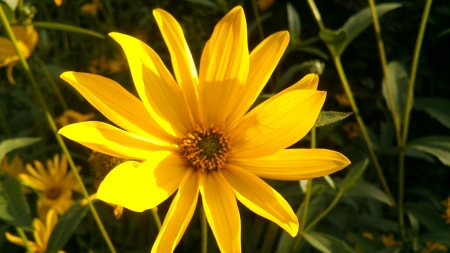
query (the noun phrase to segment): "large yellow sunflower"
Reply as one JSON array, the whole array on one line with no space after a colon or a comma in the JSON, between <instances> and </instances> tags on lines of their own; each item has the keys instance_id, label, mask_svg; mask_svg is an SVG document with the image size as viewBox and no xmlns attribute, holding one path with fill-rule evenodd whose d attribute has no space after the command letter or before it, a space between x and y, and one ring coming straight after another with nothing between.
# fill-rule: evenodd
<instances>
[{"instance_id":1,"label":"large yellow sunflower","mask_svg":"<svg viewBox=\"0 0 450 253\"><path fill-rule=\"evenodd\" d=\"M72 191L76 191L80 192L79 184L78 184L72 171L68 172L67 169L67 159L64 154L60 157L57 153L52 160L50 159L47 160L47 170L45 169L43 164L38 161L34 161L34 169L31 164L27 164L26 167L28 173L23 173L19 174L19 178L22 182L22 183L43 193L37 204L39 217L44 220L45 215L50 208L53 208L58 214L62 215L75 202L72 198ZM81 166L76 169L81 169Z\"/></svg>"},{"instance_id":2,"label":"large yellow sunflower","mask_svg":"<svg viewBox=\"0 0 450 253\"><path fill-rule=\"evenodd\" d=\"M193 214L200 191L207 219L222 252L241 252L240 219L236 199L256 213L276 223L293 236L298 233L298 221L288 202L260 178L284 180L298 180L326 175L341 169L350 163L346 157L337 152L321 149L286 149L304 137L314 124L327 94L316 90L319 78L315 75L308 75L297 83L269 99L252 110L247 112L265 85L289 42L288 32L278 32L267 38L249 54L245 16L241 7L235 7L217 25L201 56L199 76L180 25L169 13L157 8L153 13L170 52L175 79L156 53L147 45L132 37L117 32L109 35L123 47L127 57L135 85L141 100L136 98L114 81L100 76L85 73L65 72L61 77L73 86L93 105L120 128L100 122L86 122L69 125L61 129L59 133L92 149L112 156L137 160L143 162L130 161L120 164L109 173L99 187L97 197L102 200L122 206L135 211L141 211L155 207L165 200L178 189L151 252L172 252L180 240Z\"/></svg>"}]
</instances>

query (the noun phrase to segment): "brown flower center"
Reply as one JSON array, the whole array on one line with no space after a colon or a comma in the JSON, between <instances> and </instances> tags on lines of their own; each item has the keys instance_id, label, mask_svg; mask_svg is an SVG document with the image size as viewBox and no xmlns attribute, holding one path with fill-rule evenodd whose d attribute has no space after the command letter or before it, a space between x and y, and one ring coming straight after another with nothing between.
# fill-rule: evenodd
<instances>
[{"instance_id":1,"label":"brown flower center","mask_svg":"<svg viewBox=\"0 0 450 253\"><path fill-rule=\"evenodd\" d=\"M206 169L211 170L216 170L222 168L225 163L230 147L229 141L225 134L217 127L212 126L208 127L203 127L197 126L193 132L186 135L182 140L180 147L183 149L185 158L193 168L201 170L203 173Z\"/></svg>"},{"instance_id":2,"label":"brown flower center","mask_svg":"<svg viewBox=\"0 0 450 253\"><path fill-rule=\"evenodd\" d=\"M60 186L52 186L46 190L45 193L44 192L46 198L51 199L57 199L61 194L62 190Z\"/></svg>"}]
</instances>

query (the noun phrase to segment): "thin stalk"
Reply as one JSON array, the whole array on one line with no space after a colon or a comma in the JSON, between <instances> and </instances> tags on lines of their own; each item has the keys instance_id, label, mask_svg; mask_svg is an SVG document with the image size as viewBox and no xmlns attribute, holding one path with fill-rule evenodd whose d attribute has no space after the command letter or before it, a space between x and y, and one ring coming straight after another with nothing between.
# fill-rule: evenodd
<instances>
[{"instance_id":1,"label":"thin stalk","mask_svg":"<svg viewBox=\"0 0 450 253\"><path fill-rule=\"evenodd\" d=\"M314 17L316 20L321 31L325 29L325 27L321 18L320 12L315 4L314 0L308 0L308 3L313 13Z\"/></svg>"},{"instance_id":2,"label":"thin stalk","mask_svg":"<svg viewBox=\"0 0 450 253\"><path fill-rule=\"evenodd\" d=\"M24 69L27 76L34 89L36 95L41 105L44 110L46 118L51 128L54 133L57 140L68 160L69 166L73 172L76 179L80 186L83 196L88 200L88 204L92 213L103 236L111 252L115 253L116 252L108 235L99 217L97 212L90 199L89 200L89 195L84 185L78 172L71 156L66 146L58 132L56 125L49 111L46 103L40 91L37 83L32 73L28 64L18 46L17 41L1 5L0 6L0 18L4 26L7 33L13 44L20 59L21 64Z\"/></svg>"},{"instance_id":3,"label":"thin stalk","mask_svg":"<svg viewBox=\"0 0 450 253\"><path fill-rule=\"evenodd\" d=\"M388 75L387 66L386 53L385 53L383 40L381 35L381 31L375 7L374 0L368 0L371 11L374 27L375 33L377 37L377 43L378 45L382 69L386 86L386 89L388 94L388 98L390 101L392 117L393 119L397 143L399 146L401 143L401 138L399 116L401 115L395 115L396 111L394 100L392 92Z\"/></svg>"},{"instance_id":4,"label":"thin stalk","mask_svg":"<svg viewBox=\"0 0 450 253\"><path fill-rule=\"evenodd\" d=\"M264 39L264 33L259 13L258 8L256 1L257 0L252 0L252 5L256 21L261 41L265 40Z\"/></svg>"},{"instance_id":5,"label":"thin stalk","mask_svg":"<svg viewBox=\"0 0 450 253\"><path fill-rule=\"evenodd\" d=\"M6 119L3 114L2 110L0 108L0 120L3 128L8 137L8 138L12 138L12 133L6 120Z\"/></svg>"},{"instance_id":6,"label":"thin stalk","mask_svg":"<svg viewBox=\"0 0 450 253\"><path fill-rule=\"evenodd\" d=\"M432 0L427 0L424 9L414 52L410 75L406 104L405 109L404 120L401 143L400 148L399 158L398 187L398 206L399 226L401 235L403 241L406 241L406 236L404 224L404 210L403 205L404 200L404 176L405 172L404 163L404 157L405 147L407 140L409 127L410 115L410 108L412 107L413 95L414 88L417 71L418 62L424 34L432 2Z\"/></svg>"},{"instance_id":7,"label":"thin stalk","mask_svg":"<svg viewBox=\"0 0 450 253\"><path fill-rule=\"evenodd\" d=\"M19 235L22 239L22 240L24 243L24 245L28 253L33 253L33 250L32 250L26 235L23 230L22 228L18 227L16 227L16 229Z\"/></svg>"},{"instance_id":8,"label":"thin stalk","mask_svg":"<svg viewBox=\"0 0 450 253\"><path fill-rule=\"evenodd\" d=\"M382 170L377 157L374 151L373 146L367 131L366 127L362 118L359 113L359 110L356 103L352 92L348 82L339 57L335 56L333 59L338 73L346 93L351 105L353 111L357 120L358 124L360 128L369 151L370 155L375 166L381 182L386 193L395 206L395 200L390 190Z\"/></svg>"},{"instance_id":9,"label":"thin stalk","mask_svg":"<svg viewBox=\"0 0 450 253\"><path fill-rule=\"evenodd\" d=\"M161 221L157 212L155 208L151 208L153 209L150 209L152 216L154 219L158 229L158 232L161 228Z\"/></svg>"},{"instance_id":10,"label":"thin stalk","mask_svg":"<svg viewBox=\"0 0 450 253\"><path fill-rule=\"evenodd\" d=\"M201 206L200 209L200 213L201 231L202 238L201 241L201 253L207 253L207 222L206 217L203 206Z\"/></svg>"},{"instance_id":11,"label":"thin stalk","mask_svg":"<svg viewBox=\"0 0 450 253\"><path fill-rule=\"evenodd\" d=\"M35 58L41 66L47 79L48 79L60 103L64 110L64 111L68 111L68 109L67 104L66 104L64 99L59 91L58 87L57 86L48 69L45 64L38 56L34 56L34 60Z\"/></svg>"}]
</instances>

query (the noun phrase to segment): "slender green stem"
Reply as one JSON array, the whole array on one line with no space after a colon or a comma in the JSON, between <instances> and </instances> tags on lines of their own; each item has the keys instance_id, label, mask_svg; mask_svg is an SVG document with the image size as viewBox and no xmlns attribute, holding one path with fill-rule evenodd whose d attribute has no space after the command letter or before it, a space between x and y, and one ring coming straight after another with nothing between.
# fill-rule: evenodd
<instances>
[{"instance_id":1,"label":"slender green stem","mask_svg":"<svg viewBox=\"0 0 450 253\"><path fill-rule=\"evenodd\" d=\"M6 120L6 119L3 114L2 110L0 108L0 120L3 128L8 137L8 138L12 138L12 133Z\"/></svg>"},{"instance_id":2,"label":"slender green stem","mask_svg":"<svg viewBox=\"0 0 450 253\"><path fill-rule=\"evenodd\" d=\"M154 219L158 229L158 232L161 228L161 221L157 212L155 209L156 208L151 208L153 209L150 209L152 215Z\"/></svg>"},{"instance_id":3,"label":"slender green stem","mask_svg":"<svg viewBox=\"0 0 450 253\"><path fill-rule=\"evenodd\" d=\"M64 99L59 91L59 90L57 86L48 69L45 64L38 56L34 56L34 60L35 58L41 66L47 79L48 79L60 103L64 110L65 111L69 110L68 109L67 104L66 104Z\"/></svg>"},{"instance_id":4,"label":"slender green stem","mask_svg":"<svg viewBox=\"0 0 450 253\"><path fill-rule=\"evenodd\" d=\"M19 235L22 239L22 240L24 243L24 245L28 253L33 253L33 250L32 250L26 235L23 230L22 228L18 227L16 227L16 229Z\"/></svg>"},{"instance_id":5,"label":"slender green stem","mask_svg":"<svg viewBox=\"0 0 450 253\"><path fill-rule=\"evenodd\" d=\"M338 202L342 196L344 192L343 191L339 191L337 195L335 197L332 202L327 208L325 211L324 211L315 219L304 229L304 233L306 233L309 231L321 220L333 209Z\"/></svg>"},{"instance_id":6,"label":"slender green stem","mask_svg":"<svg viewBox=\"0 0 450 253\"><path fill-rule=\"evenodd\" d=\"M320 12L315 4L314 0L308 0L308 3L313 13L314 17L316 20L321 31L325 29L325 27L321 18Z\"/></svg>"},{"instance_id":7,"label":"slender green stem","mask_svg":"<svg viewBox=\"0 0 450 253\"><path fill-rule=\"evenodd\" d=\"M13 44L20 59L21 64L24 69L27 76L34 89L36 95L41 105L44 110L46 118L58 142L67 158L70 167L73 172L76 179L80 186L83 196L88 200L88 204L92 213L103 236L111 252L115 253L116 252L108 235L99 217L97 212L90 199L89 200L89 195L84 185L78 172L71 156L66 146L58 132L56 125L49 111L46 103L40 91L37 83L32 73L28 64L18 46L17 41L1 5L0 6L0 17L3 24L7 33Z\"/></svg>"},{"instance_id":8,"label":"slender green stem","mask_svg":"<svg viewBox=\"0 0 450 253\"><path fill-rule=\"evenodd\" d=\"M426 26L432 2L432 0L427 0L425 6L423 13L415 48L413 58L408 89L406 104L405 108L404 121L401 141L400 148L399 158L398 187L398 206L399 226L401 235L403 241L406 241L406 236L404 222L404 210L403 206L404 198L404 173L405 175L404 160L405 146L407 141L409 124L410 118L410 110L412 106L414 88L417 71L418 62L420 54L421 47Z\"/></svg>"},{"instance_id":9,"label":"slender green stem","mask_svg":"<svg viewBox=\"0 0 450 253\"><path fill-rule=\"evenodd\" d=\"M378 173L381 182L386 193L394 204L395 206L395 201L387 183L381 167L379 163L378 159L374 151L373 146L367 131L366 127L362 118L359 113L359 110L356 103L352 92L348 82L339 57L335 56L333 59L335 63L336 67L338 73L354 113L361 131L369 151L370 155Z\"/></svg>"},{"instance_id":10,"label":"slender green stem","mask_svg":"<svg viewBox=\"0 0 450 253\"><path fill-rule=\"evenodd\" d=\"M256 21L260 37L261 41L264 40L264 33L263 28L262 26L260 17L258 7L256 1L257 0L252 0L252 5Z\"/></svg>"},{"instance_id":11,"label":"slender green stem","mask_svg":"<svg viewBox=\"0 0 450 253\"><path fill-rule=\"evenodd\" d=\"M207 253L207 222L205 212L203 206L200 206L200 213L201 231L202 238L201 241L201 253Z\"/></svg>"},{"instance_id":12,"label":"slender green stem","mask_svg":"<svg viewBox=\"0 0 450 253\"><path fill-rule=\"evenodd\" d=\"M375 7L374 0L368 0L372 16L375 32L377 38L377 42L379 50L381 65L386 85L386 88L391 107L391 111L398 145L402 144L401 143L401 139L400 126L399 117L402 115L395 115L397 111L395 107L394 99L391 88L390 81L388 75L387 66L386 53L385 53L383 40L381 35L381 31Z\"/></svg>"},{"instance_id":13,"label":"slender green stem","mask_svg":"<svg viewBox=\"0 0 450 253\"><path fill-rule=\"evenodd\" d=\"M409 84L406 103L404 119L403 130L402 144L405 145L407 140L409 124L410 116L410 110L412 105L414 88L417 71L418 62L420 54L421 47L426 26L432 1L433 0L427 0L425 6L422 18L418 35L414 52L412 64L411 68Z\"/></svg>"}]
</instances>

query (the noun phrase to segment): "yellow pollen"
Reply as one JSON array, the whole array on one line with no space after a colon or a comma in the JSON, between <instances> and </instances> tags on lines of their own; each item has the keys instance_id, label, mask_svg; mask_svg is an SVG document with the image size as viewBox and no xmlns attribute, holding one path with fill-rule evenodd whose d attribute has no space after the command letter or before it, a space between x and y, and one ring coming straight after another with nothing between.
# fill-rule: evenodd
<instances>
[{"instance_id":1,"label":"yellow pollen","mask_svg":"<svg viewBox=\"0 0 450 253\"><path fill-rule=\"evenodd\" d=\"M206 170L217 170L223 167L231 147L227 137L225 135L218 127L210 126L211 127L197 126L192 133L187 134L182 140L180 146L184 152L184 156L191 166L204 172Z\"/></svg>"}]
</instances>

